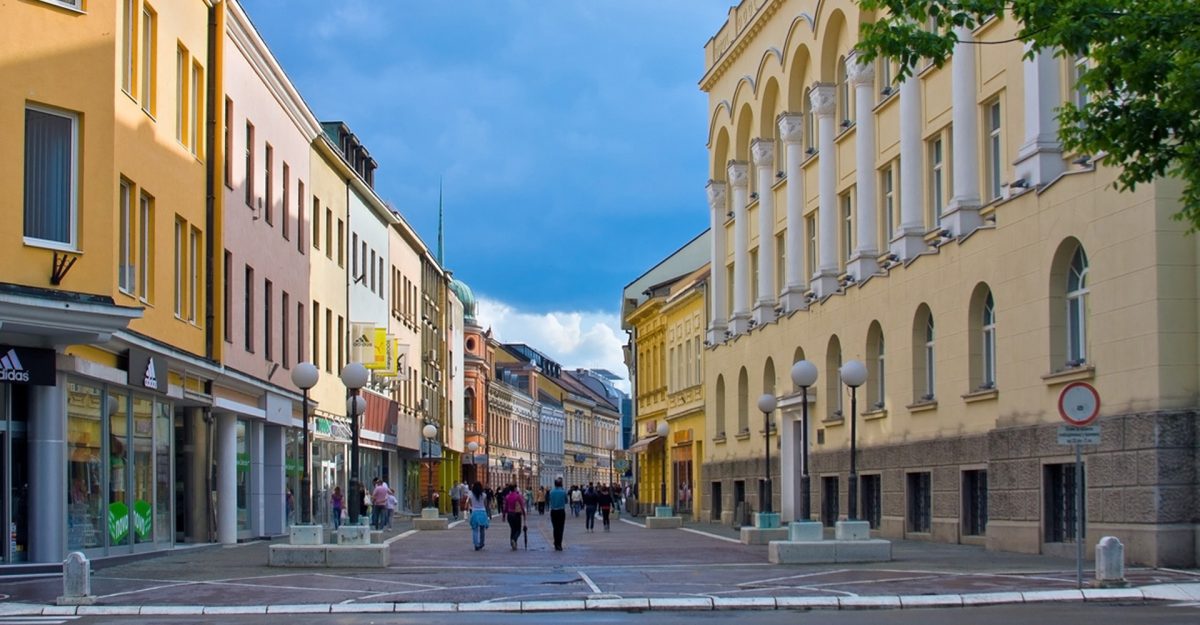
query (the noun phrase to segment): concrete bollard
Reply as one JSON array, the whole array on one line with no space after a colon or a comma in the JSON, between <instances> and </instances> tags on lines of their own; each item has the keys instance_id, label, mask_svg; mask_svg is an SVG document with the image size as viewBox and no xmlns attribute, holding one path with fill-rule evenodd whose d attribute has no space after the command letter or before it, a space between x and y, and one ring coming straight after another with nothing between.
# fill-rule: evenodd
<instances>
[{"instance_id":1,"label":"concrete bollard","mask_svg":"<svg viewBox=\"0 0 1200 625\"><path fill-rule=\"evenodd\" d=\"M1095 551L1095 585L1102 587L1113 587L1126 585L1124 574L1124 545L1114 536L1105 536L1098 541Z\"/></svg>"},{"instance_id":2,"label":"concrete bollard","mask_svg":"<svg viewBox=\"0 0 1200 625\"><path fill-rule=\"evenodd\" d=\"M90 605L95 602L95 598L91 593L90 580L91 572L89 559L82 552L71 552L63 563L63 595L57 598L57 605Z\"/></svg>"}]
</instances>

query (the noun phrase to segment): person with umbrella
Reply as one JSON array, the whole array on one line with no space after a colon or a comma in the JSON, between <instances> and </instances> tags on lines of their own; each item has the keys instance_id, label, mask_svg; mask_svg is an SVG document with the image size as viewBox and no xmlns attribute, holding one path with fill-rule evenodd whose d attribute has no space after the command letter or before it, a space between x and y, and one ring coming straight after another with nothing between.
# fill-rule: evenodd
<instances>
[{"instance_id":1,"label":"person with umbrella","mask_svg":"<svg viewBox=\"0 0 1200 625\"><path fill-rule=\"evenodd\" d=\"M527 510L525 498L520 489L515 484L511 484L504 500L503 505L511 531L510 536L510 545L513 550L517 550L517 542L521 535Z\"/></svg>"}]
</instances>

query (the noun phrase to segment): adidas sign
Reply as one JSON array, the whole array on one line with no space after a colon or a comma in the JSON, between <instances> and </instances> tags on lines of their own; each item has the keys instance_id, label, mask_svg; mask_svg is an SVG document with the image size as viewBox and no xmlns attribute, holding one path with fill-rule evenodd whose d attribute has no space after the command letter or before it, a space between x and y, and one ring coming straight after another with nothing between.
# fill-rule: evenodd
<instances>
[{"instance_id":1,"label":"adidas sign","mask_svg":"<svg viewBox=\"0 0 1200 625\"><path fill-rule=\"evenodd\" d=\"M30 380L30 374L23 366L15 350L11 349L4 356L0 357L0 382L19 382L28 383Z\"/></svg>"}]
</instances>

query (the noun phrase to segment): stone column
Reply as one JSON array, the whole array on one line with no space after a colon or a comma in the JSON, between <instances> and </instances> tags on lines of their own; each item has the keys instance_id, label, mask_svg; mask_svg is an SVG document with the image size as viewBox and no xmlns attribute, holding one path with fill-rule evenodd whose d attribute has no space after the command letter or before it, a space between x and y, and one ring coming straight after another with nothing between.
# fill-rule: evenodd
<instances>
[{"instance_id":1,"label":"stone column","mask_svg":"<svg viewBox=\"0 0 1200 625\"><path fill-rule=\"evenodd\" d=\"M757 178L757 185L759 197L758 296L754 304L753 321L757 324L764 324L775 320L777 316L775 309L776 303L775 267L776 249L774 233L775 215L772 187L774 180L774 153L775 145L773 140L760 138L753 141L751 147Z\"/></svg>"},{"instance_id":2,"label":"stone column","mask_svg":"<svg viewBox=\"0 0 1200 625\"><path fill-rule=\"evenodd\" d=\"M66 551L67 498L63 491L67 484L66 427L67 422L65 401L66 375L58 372L55 386L29 386L29 394L27 442L29 455L26 469L29 485L28 517L29 527L28 537L29 561L36 563L54 563L63 561ZM8 527L3 527L3 540L9 540Z\"/></svg>"},{"instance_id":3,"label":"stone column","mask_svg":"<svg viewBox=\"0 0 1200 625\"><path fill-rule=\"evenodd\" d=\"M726 232L725 225L727 212L726 185L723 181L709 180L706 186L706 190L710 211L711 244L710 299L711 310L708 331L708 342L713 345L723 340L727 325L728 313L726 309L727 291L725 263L726 251Z\"/></svg>"},{"instance_id":4,"label":"stone column","mask_svg":"<svg viewBox=\"0 0 1200 625\"><path fill-rule=\"evenodd\" d=\"M927 249L923 237L926 230L923 213L924 191L923 144L921 135L922 123L921 82L919 78L910 76L899 84L900 146L899 180L900 196L900 217L898 230L891 235L890 252L902 260L910 260Z\"/></svg>"},{"instance_id":5,"label":"stone column","mask_svg":"<svg viewBox=\"0 0 1200 625\"><path fill-rule=\"evenodd\" d=\"M964 236L983 224L978 210L981 204L979 182L979 150L978 107L976 101L976 52L972 32L969 28L959 27L954 30L959 42L954 45L952 65L952 168L953 194L942 218L942 226L954 236Z\"/></svg>"},{"instance_id":6,"label":"stone column","mask_svg":"<svg viewBox=\"0 0 1200 625\"><path fill-rule=\"evenodd\" d=\"M1023 182L1025 188L1037 188L1054 180L1065 168L1062 158L1062 149L1058 137L1058 125L1055 112L1061 98L1059 62L1051 50L1042 50L1023 61L1024 95L1024 119L1025 127L1024 140L1019 149L1015 165L1015 179ZM1010 187L1009 193L1019 192L1020 187Z\"/></svg>"},{"instance_id":7,"label":"stone column","mask_svg":"<svg viewBox=\"0 0 1200 625\"><path fill-rule=\"evenodd\" d=\"M780 136L786 147L786 197L785 272L784 289L779 295L784 312L808 308L805 296L806 284L803 268L805 238L803 230L804 186L804 173L801 165L804 159L803 132L804 122L802 114L782 113L777 120Z\"/></svg>"},{"instance_id":8,"label":"stone column","mask_svg":"<svg viewBox=\"0 0 1200 625\"><path fill-rule=\"evenodd\" d=\"M819 150L819 196L818 231L819 235L817 271L812 275L812 288L818 299L838 291L838 256L837 227L838 222L836 185L837 181L834 113L836 106L835 87L828 83L815 83L810 93L812 108L818 120Z\"/></svg>"},{"instance_id":9,"label":"stone column","mask_svg":"<svg viewBox=\"0 0 1200 625\"><path fill-rule=\"evenodd\" d=\"M206 449L208 443L208 430L202 408L184 408L185 424L190 433L187 444L179 451L187 461L187 481L184 487L187 494L187 538L192 542L206 542L210 541L209 516L209 486L207 482L209 467Z\"/></svg>"},{"instance_id":10,"label":"stone column","mask_svg":"<svg viewBox=\"0 0 1200 625\"><path fill-rule=\"evenodd\" d=\"M734 307L730 327L734 334L744 333L750 326L748 234L747 230L748 164L743 161L730 161L728 167L728 180L732 188L732 210L734 214L734 286Z\"/></svg>"},{"instance_id":11,"label":"stone column","mask_svg":"<svg viewBox=\"0 0 1200 625\"><path fill-rule=\"evenodd\" d=\"M878 272L878 218L875 164L876 150L874 105L875 99L874 78L874 65L870 63L859 63L857 53L852 53L846 60L847 78L855 90L856 98L855 122L856 126L855 148L856 152L856 248L848 264L847 272L859 282Z\"/></svg>"},{"instance_id":12,"label":"stone column","mask_svg":"<svg viewBox=\"0 0 1200 625\"><path fill-rule=\"evenodd\" d=\"M236 415L229 413L222 413L217 415L214 455L216 459L217 469L217 483L215 487L217 494L217 542L224 544L236 544L238 535L237 522L237 494Z\"/></svg>"}]
</instances>

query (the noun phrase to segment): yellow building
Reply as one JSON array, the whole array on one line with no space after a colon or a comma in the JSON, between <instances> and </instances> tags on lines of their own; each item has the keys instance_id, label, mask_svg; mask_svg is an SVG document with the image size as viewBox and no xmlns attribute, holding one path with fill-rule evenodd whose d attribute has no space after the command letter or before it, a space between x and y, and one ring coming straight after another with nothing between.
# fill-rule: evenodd
<instances>
[{"instance_id":1,"label":"yellow building","mask_svg":"<svg viewBox=\"0 0 1200 625\"><path fill-rule=\"evenodd\" d=\"M704 285L708 276L708 264L672 283L661 307L665 329L667 404L665 417L671 432L668 442L669 456L669 479L673 504L677 514L695 516L697 510L702 510L704 495L697 487L705 443L705 394L703 369L705 332L707 315Z\"/></svg>"},{"instance_id":2,"label":"yellow building","mask_svg":"<svg viewBox=\"0 0 1200 625\"><path fill-rule=\"evenodd\" d=\"M1197 380L1196 239L1170 218L1179 208L1177 183L1167 179L1121 194L1111 188L1117 172L1087 155L1065 154L1057 143L1054 110L1064 99L1089 97L1071 83L1076 63L1046 51L1025 60L1020 45L972 45L1013 38L1018 26L1002 14L974 31L963 31L951 62L897 83L888 63L858 64L852 51L860 23L873 19L849 1L743 0L708 44L701 89L709 95L710 208L714 242L705 384L710 392L703 486L712 495L701 514L711 519L741 503L758 511L765 501L755 493L764 442L755 401L762 392L781 395L783 475L774 463L776 497L787 521L798 511L800 432L810 427L813 515L828 524L847 515L865 519L884 537L984 544L990 549L1051 553L1070 552L1076 539L1072 501L1077 484L1071 447L1057 444L1060 393L1071 383L1085 381L1098 390L1102 445L1084 447L1088 544L1104 534L1120 537L1132 562L1187 567L1196 563L1195 476L1178 468L1193 462ZM802 358L817 365L810 424L804 424L789 370ZM851 359L866 363L867 381L851 395L837 371ZM850 485L851 430L856 428L857 481Z\"/></svg>"},{"instance_id":3,"label":"yellow building","mask_svg":"<svg viewBox=\"0 0 1200 625\"><path fill-rule=\"evenodd\" d=\"M49 0L5 6L6 35L0 43L0 114L17 133L0 154L7 226L0 235L4 260L0 276L0 497L0 525L15 532L0 547L0 563L60 562L68 551L80 550L95 557L170 547L176 539L176 511L186 519L184 533L190 540L205 530L193 522L203 511L175 510L174 483L181 481L200 487L188 470L191 454L175 448L176 424L191 434L204 427L197 408L207 403L207 387L219 370L211 362L213 340L204 260L209 239L206 173L212 162L207 152L205 122L209 104L209 1L199 0L177 2ZM181 469L171 472L178 451Z\"/></svg>"}]
</instances>

